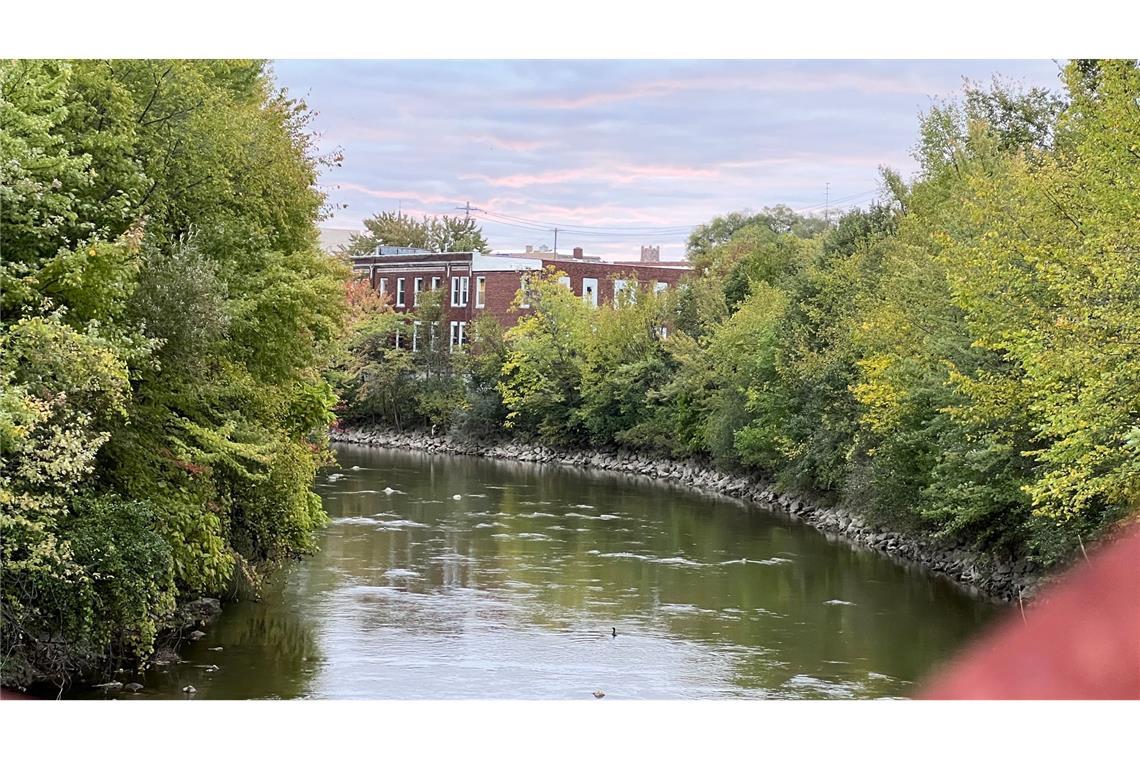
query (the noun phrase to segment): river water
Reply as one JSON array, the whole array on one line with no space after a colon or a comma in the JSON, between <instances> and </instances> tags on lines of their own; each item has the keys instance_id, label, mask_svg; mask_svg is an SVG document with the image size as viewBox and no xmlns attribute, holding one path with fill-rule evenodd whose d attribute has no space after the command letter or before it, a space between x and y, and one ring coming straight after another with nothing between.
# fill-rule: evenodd
<instances>
[{"instance_id":1,"label":"river water","mask_svg":"<svg viewBox=\"0 0 1140 760\"><path fill-rule=\"evenodd\" d=\"M828 538L811 528L743 503L643 478L570 468L337 445L338 466L323 471L317 484L331 519L320 538L320 553L295 565L268 586L261 601L231 603L203 638L180 649L184 662L148 671L139 694L113 693L120 698L189 698L182 687L194 686L193 699L298 698L518 698L591 699L596 689L613 698L867 698L907 696L923 675L958 649L998 611L940 578Z\"/></svg>"}]
</instances>

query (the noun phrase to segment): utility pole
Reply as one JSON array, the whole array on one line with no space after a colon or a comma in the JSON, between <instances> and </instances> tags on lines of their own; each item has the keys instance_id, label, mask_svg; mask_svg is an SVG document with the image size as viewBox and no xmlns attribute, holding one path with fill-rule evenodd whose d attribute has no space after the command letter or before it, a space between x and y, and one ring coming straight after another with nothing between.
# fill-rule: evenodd
<instances>
[{"instance_id":1,"label":"utility pole","mask_svg":"<svg viewBox=\"0 0 1140 760\"><path fill-rule=\"evenodd\" d=\"M464 206L455 207L456 210L465 210L465 219L469 218L471 211L482 212L483 210L476 207L472 207L469 201L467 201Z\"/></svg>"},{"instance_id":2,"label":"utility pole","mask_svg":"<svg viewBox=\"0 0 1140 760\"><path fill-rule=\"evenodd\" d=\"M557 256L557 242L559 229L556 226L553 230L554 234L554 247L553 251L555 256Z\"/></svg>"}]
</instances>

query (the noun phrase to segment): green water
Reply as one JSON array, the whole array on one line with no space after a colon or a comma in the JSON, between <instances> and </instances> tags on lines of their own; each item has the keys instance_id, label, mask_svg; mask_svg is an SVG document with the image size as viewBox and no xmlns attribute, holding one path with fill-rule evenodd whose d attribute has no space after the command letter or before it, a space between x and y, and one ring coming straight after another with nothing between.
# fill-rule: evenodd
<instances>
[{"instance_id":1,"label":"green water","mask_svg":"<svg viewBox=\"0 0 1140 760\"><path fill-rule=\"evenodd\" d=\"M148 671L139 694L113 693L120 698L189 698L181 688L194 685L194 699L295 698L518 698L590 699L596 689L613 698L855 698L907 696L924 673L956 651L995 614L996 608L923 571L829 539L815 530L742 503L642 478L568 468L342 446L336 448L339 466L322 472L318 487L332 521L320 536L320 553L297 564L269 587L260 602L232 603L202 639L181 648L182 663Z\"/></svg>"}]
</instances>

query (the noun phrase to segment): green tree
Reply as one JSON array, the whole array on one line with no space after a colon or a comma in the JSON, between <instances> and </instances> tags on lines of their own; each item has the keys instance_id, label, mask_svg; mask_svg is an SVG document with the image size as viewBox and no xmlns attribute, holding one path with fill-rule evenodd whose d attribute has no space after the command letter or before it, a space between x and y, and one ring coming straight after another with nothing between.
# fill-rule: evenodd
<instances>
[{"instance_id":1,"label":"green tree","mask_svg":"<svg viewBox=\"0 0 1140 760\"><path fill-rule=\"evenodd\" d=\"M4 450L0 470L3 493L3 683L65 678L89 667L145 656L179 595L228 592L237 568L256 585L262 567L313 548L311 532L323 517L311 486L335 399L321 373L343 331L346 269L317 250L315 225L325 201L314 185L319 169L340 159L315 153L304 104L275 89L266 63L254 61L91 61L0 62L0 216L5 254L0 264Z\"/></svg>"},{"instance_id":2,"label":"green tree","mask_svg":"<svg viewBox=\"0 0 1140 760\"><path fill-rule=\"evenodd\" d=\"M366 233L353 235L344 250L348 255L366 255L371 253L380 245L419 248L436 252L459 251L475 251L485 253L491 251L476 221L468 217L447 216L414 218L397 212L381 212L363 221Z\"/></svg>"},{"instance_id":3,"label":"green tree","mask_svg":"<svg viewBox=\"0 0 1140 760\"><path fill-rule=\"evenodd\" d=\"M592 315L591 307L558 281L560 273L548 266L541 276L530 279L528 296L531 313L506 332L507 350L499 388L507 414L505 425L517 433L536 436L560 443L582 440L583 430L574 411L580 403L584 353ZM521 293L516 298L516 308L522 304Z\"/></svg>"}]
</instances>

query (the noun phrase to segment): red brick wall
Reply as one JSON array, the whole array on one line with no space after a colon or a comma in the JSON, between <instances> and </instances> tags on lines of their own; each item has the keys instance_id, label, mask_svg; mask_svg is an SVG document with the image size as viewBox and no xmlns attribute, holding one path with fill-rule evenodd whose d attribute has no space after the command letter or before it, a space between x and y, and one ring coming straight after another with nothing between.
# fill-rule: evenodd
<instances>
[{"instance_id":1,"label":"red brick wall","mask_svg":"<svg viewBox=\"0 0 1140 760\"><path fill-rule=\"evenodd\" d=\"M390 301L397 312L405 313L413 310L414 278L422 276L424 290L429 290L432 276L439 277L448 321L472 321L483 314L492 314L506 327L512 326L528 312L511 308L520 284L520 271L494 271L470 272L468 262L461 254L440 254L434 257L410 257L405 261L395 262L390 258L358 259L357 264L378 263L392 268L376 269L372 285L379 290L380 278L386 278ZM637 279L641 288L648 288L653 281L668 283L670 288L675 287L688 270L677 267L666 267L627 262L613 264L585 261L558 261L555 268L569 276L571 289L577 295L582 296L584 278L598 279L598 304L602 305L613 301L613 279ZM451 264L452 276L470 275L467 307L450 307L450 281L446 273L437 267L443 263ZM486 302L484 308L476 308L478 277L486 277ZM405 306L396 306L396 280L402 277L405 281Z\"/></svg>"},{"instance_id":2,"label":"red brick wall","mask_svg":"<svg viewBox=\"0 0 1140 760\"><path fill-rule=\"evenodd\" d=\"M614 264L606 264L594 262L573 262L559 261L555 267L569 276L572 291L579 296L583 295L582 284L583 278L594 278L598 280L598 301L600 305L613 302L613 279L637 279L640 287L649 287L652 281L667 282L670 288L674 288L688 270L677 267L661 267L641 265L635 262L625 262Z\"/></svg>"},{"instance_id":3,"label":"red brick wall","mask_svg":"<svg viewBox=\"0 0 1140 760\"><path fill-rule=\"evenodd\" d=\"M504 327L511 327L528 311L524 310L514 311L510 308L520 286L520 272L485 271L476 273L474 277L486 277L486 306L482 308L475 308L475 289L476 285L473 280L472 296L470 300L471 318L475 319L484 314L491 314L497 318Z\"/></svg>"},{"instance_id":4,"label":"red brick wall","mask_svg":"<svg viewBox=\"0 0 1140 760\"><path fill-rule=\"evenodd\" d=\"M394 310L400 313L414 311L414 282L417 277L423 278L422 288L424 292L431 290L431 277L440 277L439 287L442 292L443 304L449 320L465 320L469 308L451 306L451 286L450 279L445 272L409 268L396 270L377 270L373 286L379 289L381 278L387 278L387 293ZM396 305L397 278L403 278L405 283L405 297L403 306ZM474 282L472 281L468 292L469 306L474 303ZM452 277L467 276L467 270L454 269Z\"/></svg>"}]
</instances>

